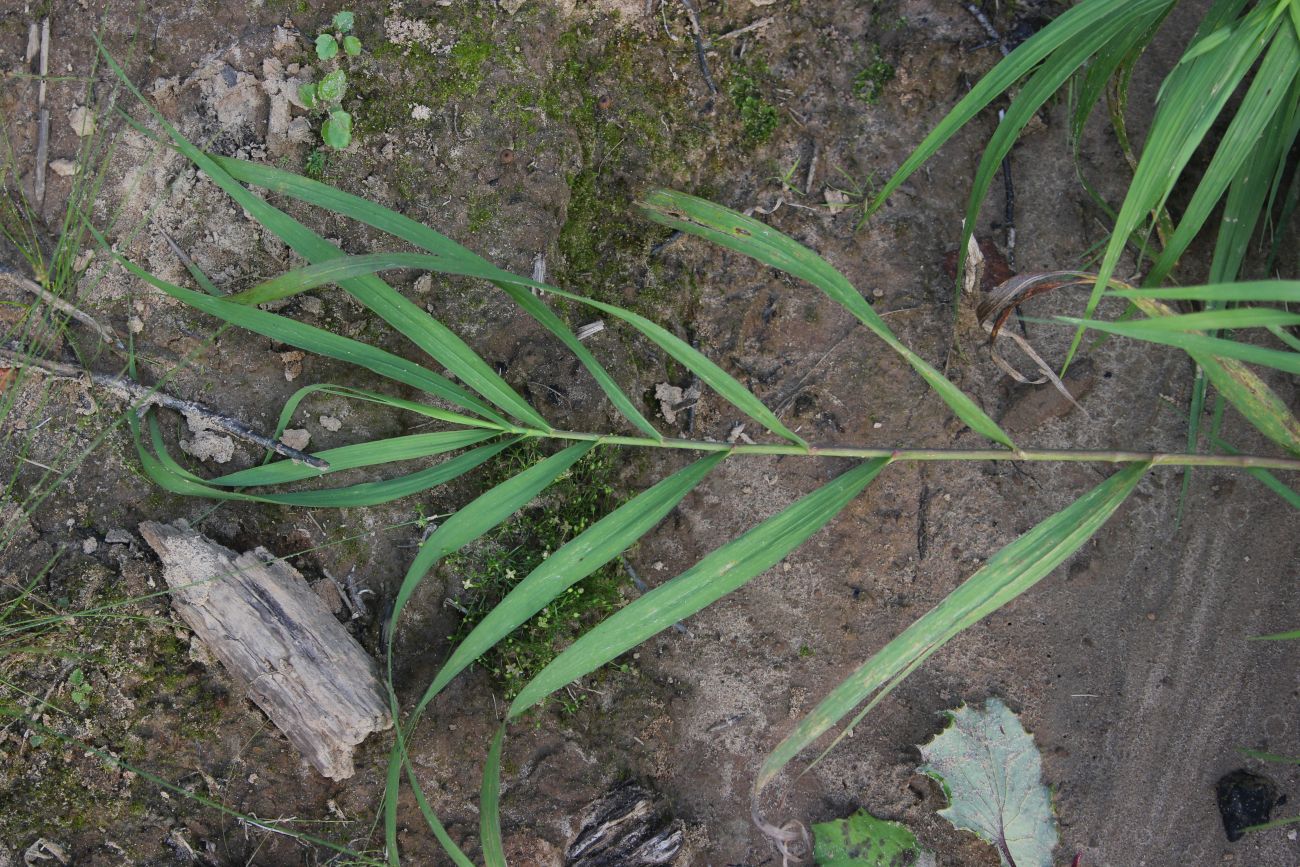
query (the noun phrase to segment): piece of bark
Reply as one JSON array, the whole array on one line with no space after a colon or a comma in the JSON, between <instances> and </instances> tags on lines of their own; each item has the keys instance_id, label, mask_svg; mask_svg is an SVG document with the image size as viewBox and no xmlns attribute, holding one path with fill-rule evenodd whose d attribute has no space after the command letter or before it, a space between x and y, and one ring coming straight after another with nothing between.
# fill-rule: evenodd
<instances>
[{"instance_id":1,"label":"piece of bark","mask_svg":"<svg viewBox=\"0 0 1300 867\"><path fill-rule=\"evenodd\" d=\"M192 530L183 520L170 525L144 521L139 532L161 559L175 608L188 625L313 767L329 779L340 780L353 776L353 748L372 732L392 726L375 662L333 616L297 570L260 547L240 555Z\"/></svg>"}]
</instances>

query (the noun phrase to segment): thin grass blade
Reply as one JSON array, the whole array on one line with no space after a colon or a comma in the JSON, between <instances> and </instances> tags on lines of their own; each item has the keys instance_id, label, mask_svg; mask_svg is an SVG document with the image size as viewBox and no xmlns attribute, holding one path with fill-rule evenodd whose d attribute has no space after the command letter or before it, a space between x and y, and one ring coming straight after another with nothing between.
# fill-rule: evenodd
<instances>
[{"instance_id":1,"label":"thin grass blade","mask_svg":"<svg viewBox=\"0 0 1300 867\"><path fill-rule=\"evenodd\" d=\"M1186 165L1219 114L1264 48L1277 25L1263 5L1255 8L1236 24L1232 36L1168 77L1149 131L1141 159L1116 220L1112 237L1098 269L1098 277L1085 309L1083 319L1090 322L1103 291L1113 276L1124 248L1124 241L1151 211L1162 208ZM1076 331L1065 361L1067 368L1077 350L1087 326L1080 326Z\"/></svg>"},{"instance_id":2,"label":"thin grass blade","mask_svg":"<svg viewBox=\"0 0 1300 867\"><path fill-rule=\"evenodd\" d=\"M1056 321L1071 325L1080 326L1154 343L1176 347L1191 353L1207 354L1222 358L1232 358L1300 375L1300 353L1263 347L1238 341L1179 331L1170 332L1162 328L1149 326L1149 320L1124 323L1087 320L1077 317L1056 317Z\"/></svg>"},{"instance_id":3,"label":"thin grass blade","mask_svg":"<svg viewBox=\"0 0 1300 867\"><path fill-rule=\"evenodd\" d=\"M522 689L509 708L509 718L513 718L572 681L596 669L660 631L697 612L773 566L829 522L870 483L889 462L887 457L863 462L715 551L675 578L634 600L589 631L541 671Z\"/></svg>"},{"instance_id":4,"label":"thin grass blade","mask_svg":"<svg viewBox=\"0 0 1300 867\"><path fill-rule=\"evenodd\" d=\"M812 284L849 311L864 325L904 358L939 395L958 417L975 431L1013 449L1013 441L973 400L949 381L938 371L900 342L880 316L844 276L822 257L790 238L758 221L697 197L666 190L655 190L646 199L641 209L650 219L683 232L696 235L753 258Z\"/></svg>"},{"instance_id":5,"label":"thin grass blade","mask_svg":"<svg viewBox=\"0 0 1300 867\"><path fill-rule=\"evenodd\" d=\"M805 448L808 444L790 429L754 395L707 357L659 325L631 311L502 271L497 282L543 290L605 312L630 324L698 377L721 396L775 433ZM419 268L441 272L446 266L442 257L413 253L375 253L341 258L289 272L250 290L247 295L262 302L290 296L327 283L363 279L357 276L397 268Z\"/></svg>"},{"instance_id":6,"label":"thin grass blade","mask_svg":"<svg viewBox=\"0 0 1300 867\"><path fill-rule=\"evenodd\" d=\"M393 380L442 398L455 405L507 426L508 422L472 394L449 380L421 366L380 349L288 318L189 290L161 280L128 260L118 258L122 265L141 279L190 306L237 326L313 353L351 363Z\"/></svg>"},{"instance_id":7,"label":"thin grass blade","mask_svg":"<svg viewBox=\"0 0 1300 867\"><path fill-rule=\"evenodd\" d=\"M381 504L444 484L474 469L521 438L508 438L482 446L426 469L388 480L304 492L254 494L215 487L184 469L167 451L156 419L151 416L149 422L152 447L157 453L157 458L144 447L138 419L128 419L143 469L160 487L177 494L221 500L234 500L318 508L346 508Z\"/></svg>"},{"instance_id":8,"label":"thin grass blade","mask_svg":"<svg viewBox=\"0 0 1300 867\"><path fill-rule=\"evenodd\" d=\"M570 447L539 462L483 494L448 518L422 545L419 552L409 568L395 597L391 617L389 651L391 659L391 641L394 629L407 603L421 581L439 560L468 544L506 519L533 499L595 446L595 442L583 442Z\"/></svg>"},{"instance_id":9,"label":"thin grass blade","mask_svg":"<svg viewBox=\"0 0 1300 867\"><path fill-rule=\"evenodd\" d=\"M449 263L457 263L462 270L448 272L483 278L498 286L573 352L592 375L619 412L639 429L652 437L659 438L659 434L562 320L541 301L512 282L503 282L502 278L512 276L456 242L424 225L384 207L310 179L274 168L234 159L214 156L214 160L237 180L294 198L353 219L407 241L432 253L446 256Z\"/></svg>"},{"instance_id":10,"label":"thin grass blade","mask_svg":"<svg viewBox=\"0 0 1300 867\"><path fill-rule=\"evenodd\" d=\"M361 276L340 285L343 289L442 364L486 399L517 418L544 430L550 430L548 423L463 341L436 319L374 276ZM171 139L176 149L195 164L206 176L260 223L308 261L319 262L344 256L343 252L307 227L244 188L212 159L192 144L147 101L101 44L100 51L114 72Z\"/></svg>"},{"instance_id":11,"label":"thin grass blade","mask_svg":"<svg viewBox=\"0 0 1300 867\"><path fill-rule=\"evenodd\" d=\"M207 484L222 487L241 487L275 485L321 476L333 472L428 457L475 445L496 436L496 432L480 430L456 430L435 433L406 435L325 450L314 454L329 463L330 469L324 473L303 464L288 460L284 460L235 472L207 480Z\"/></svg>"},{"instance_id":12,"label":"thin grass blade","mask_svg":"<svg viewBox=\"0 0 1300 867\"><path fill-rule=\"evenodd\" d=\"M868 216L878 210L889 196L944 145L953 136L981 111L1047 58L1063 47L1074 43L1096 29L1098 25L1114 16L1136 11L1149 14L1158 11L1163 14L1176 0L1088 0L1067 10L1013 51L976 84L971 90L926 137L881 189L867 209Z\"/></svg>"},{"instance_id":13,"label":"thin grass blade","mask_svg":"<svg viewBox=\"0 0 1300 867\"><path fill-rule=\"evenodd\" d=\"M871 695L892 686L954 636L1023 593L1047 575L1086 542L1126 499L1146 472L1148 465L1138 464L1119 471L1064 510L1053 515L1004 548L942 602L882 648L820 702L766 758L752 786L755 805L761 793L791 761ZM851 723L846 732L887 692L882 691Z\"/></svg>"},{"instance_id":14,"label":"thin grass blade","mask_svg":"<svg viewBox=\"0 0 1300 867\"><path fill-rule=\"evenodd\" d=\"M480 801L480 835L485 867L507 867L500 823L500 764L505 728L504 723L497 731L491 743L483 774Z\"/></svg>"},{"instance_id":15,"label":"thin grass blade","mask_svg":"<svg viewBox=\"0 0 1300 867\"><path fill-rule=\"evenodd\" d=\"M600 520L552 554L518 584L474 629L455 649L415 707L417 714L458 674L498 642L576 583L611 561L652 529L727 456L724 451L699 460L641 493Z\"/></svg>"}]
</instances>

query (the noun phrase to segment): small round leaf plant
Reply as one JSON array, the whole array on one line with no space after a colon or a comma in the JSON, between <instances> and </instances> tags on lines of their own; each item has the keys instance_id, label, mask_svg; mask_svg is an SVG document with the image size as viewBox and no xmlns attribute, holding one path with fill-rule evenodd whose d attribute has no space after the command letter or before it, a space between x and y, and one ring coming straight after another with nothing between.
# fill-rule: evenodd
<instances>
[{"instance_id":1,"label":"small round leaf plant","mask_svg":"<svg viewBox=\"0 0 1300 867\"><path fill-rule=\"evenodd\" d=\"M331 20L332 31L318 34L314 43L317 56L328 71L316 82L304 83L299 89L299 97L305 107L325 116L321 128L321 136L326 146L342 150L350 144L352 131L352 115L342 108L342 100L347 90L347 75L340 65L341 57L358 57L363 49L360 40L350 32L356 22L352 11L338 11Z\"/></svg>"}]
</instances>

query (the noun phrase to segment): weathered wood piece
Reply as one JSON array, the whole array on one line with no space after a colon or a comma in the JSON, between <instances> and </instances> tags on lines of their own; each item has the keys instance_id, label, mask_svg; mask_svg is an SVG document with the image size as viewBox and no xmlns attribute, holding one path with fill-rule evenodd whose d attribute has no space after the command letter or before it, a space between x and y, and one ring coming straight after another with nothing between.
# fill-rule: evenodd
<instances>
[{"instance_id":1,"label":"weathered wood piece","mask_svg":"<svg viewBox=\"0 0 1300 867\"><path fill-rule=\"evenodd\" d=\"M260 547L240 555L192 530L183 520L171 525L144 521L139 532L162 560L176 610L211 652L246 689L251 698L319 773L335 781L353 776L353 749L369 734L392 726L375 662L332 615L297 570Z\"/></svg>"}]
</instances>

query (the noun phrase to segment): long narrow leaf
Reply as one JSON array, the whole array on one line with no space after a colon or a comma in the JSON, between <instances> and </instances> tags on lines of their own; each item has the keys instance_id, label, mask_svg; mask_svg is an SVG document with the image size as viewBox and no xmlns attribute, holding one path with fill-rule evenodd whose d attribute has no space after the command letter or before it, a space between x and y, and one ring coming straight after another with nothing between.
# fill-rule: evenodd
<instances>
[{"instance_id":1,"label":"long narrow leaf","mask_svg":"<svg viewBox=\"0 0 1300 867\"><path fill-rule=\"evenodd\" d=\"M1122 298L1162 300L1184 300L1253 303L1279 302L1300 303L1300 281L1290 280L1271 280L1267 281L1253 281L1208 285L1147 289L1109 289L1106 294Z\"/></svg>"},{"instance_id":2,"label":"long narrow leaf","mask_svg":"<svg viewBox=\"0 0 1300 867\"><path fill-rule=\"evenodd\" d=\"M391 622L395 626L411 596L422 580L438 561L473 541L506 519L529 502L591 449L595 442L583 442L570 447L539 462L486 492L448 518L424 543L406 573L394 599ZM390 628L390 644L394 630Z\"/></svg>"},{"instance_id":3,"label":"long narrow leaf","mask_svg":"<svg viewBox=\"0 0 1300 867\"><path fill-rule=\"evenodd\" d=\"M752 393L710 359L667 330L642 316L621 308L502 271L498 282L544 290L605 312L628 323L658 345L720 395L772 431L805 448L808 444L790 429ZM376 253L339 258L289 272L248 291L247 297L265 301L286 297L331 282L344 283L378 271L399 268L421 268L440 272L445 266L445 259L427 254L405 253Z\"/></svg>"},{"instance_id":4,"label":"long narrow leaf","mask_svg":"<svg viewBox=\"0 0 1300 867\"><path fill-rule=\"evenodd\" d=\"M1289 93L1292 81L1300 74L1300 40L1290 28L1281 28L1272 42L1241 104L1224 134L1190 202L1183 212L1175 231L1144 281L1151 286L1162 282L1206 223L1214 207L1242 168L1256 178L1261 192L1271 182L1271 173L1262 170L1277 160L1262 156L1261 149L1272 150L1266 138L1270 131L1283 129L1285 125L1277 123L1276 115ZM1249 238L1266 197L1254 194L1224 220L1236 231ZM1230 280L1236 277L1235 271L1216 276Z\"/></svg>"},{"instance_id":5,"label":"long narrow leaf","mask_svg":"<svg viewBox=\"0 0 1300 867\"><path fill-rule=\"evenodd\" d=\"M650 219L681 231L696 235L743 254L811 283L850 312L865 326L903 357L939 395L960 419L977 432L1013 449L1013 441L973 400L897 339L881 317L843 275L822 257L790 238L758 221L697 197L666 190L656 190L647 197L641 208Z\"/></svg>"},{"instance_id":6,"label":"long narrow leaf","mask_svg":"<svg viewBox=\"0 0 1300 867\"><path fill-rule=\"evenodd\" d=\"M1140 464L1123 469L1065 509L1053 515L1004 548L942 602L881 649L822 700L770 754L761 767L752 787L756 804L761 793L794 758L870 696L877 695L849 728L904 675L945 644L948 640L1032 587L1086 542L1127 498L1146 472L1148 465Z\"/></svg>"},{"instance_id":7,"label":"long narrow leaf","mask_svg":"<svg viewBox=\"0 0 1300 867\"><path fill-rule=\"evenodd\" d=\"M554 552L507 594L456 648L427 689L416 707L417 714L460 672L507 635L576 583L611 561L657 525L727 454L722 452L701 459L636 496Z\"/></svg>"},{"instance_id":8,"label":"long narrow leaf","mask_svg":"<svg viewBox=\"0 0 1300 867\"><path fill-rule=\"evenodd\" d=\"M432 229L389 209L313 180L278 169L231 158L213 156L214 160L234 178L326 209L366 224L434 253L447 256L450 263L459 264L460 270L448 269L448 273L455 273L487 279L509 294L514 301L561 341L585 366L620 413L646 434L658 438L659 434L575 335L541 300L519 288L517 284L501 281L503 271L481 257Z\"/></svg>"},{"instance_id":9,"label":"long narrow leaf","mask_svg":"<svg viewBox=\"0 0 1300 867\"><path fill-rule=\"evenodd\" d=\"M1262 347L1237 341L1178 331L1168 332L1162 328L1150 326L1147 321L1121 323L1082 319L1077 317L1057 317L1058 322L1079 326L1086 325L1090 328L1146 341L1177 347L1186 351L1208 354L1223 358L1233 358L1293 373L1300 373L1300 353Z\"/></svg>"},{"instance_id":10,"label":"long narrow leaf","mask_svg":"<svg viewBox=\"0 0 1300 867\"><path fill-rule=\"evenodd\" d=\"M489 401L518 418L543 430L550 430L548 423L467 345L444 325L374 276L361 276L340 284L342 288L437 360ZM191 143L147 101L101 44L101 52L116 75L149 112L170 138L177 150L189 159L213 182L265 227L298 253L313 263L345 256L342 251L296 220L253 194L232 178L221 166Z\"/></svg>"},{"instance_id":11,"label":"long narrow leaf","mask_svg":"<svg viewBox=\"0 0 1300 867\"><path fill-rule=\"evenodd\" d=\"M527 683L509 707L509 718L513 718L572 681L596 669L660 631L693 614L769 569L823 527L869 484L890 460L882 457L862 463L707 556L675 578L641 596L587 632Z\"/></svg>"},{"instance_id":12,"label":"long narrow leaf","mask_svg":"<svg viewBox=\"0 0 1300 867\"><path fill-rule=\"evenodd\" d=\"M480 836L483 852L485 867L507 867L505 856L500 823L500 764L505 728L502 724L492 739L483 773L480 801Z\"/></svg>"},{"instance_id":13,"label":"long narrow leaf","mask_svg":"<svg viewBox=\"0 0 1300 867\"><path fill-rule=\"evenodd\" d=\"M351 469L432 456L477 444L495 436L495 432L480 430L458 430L434 433L406 435L330 449L313 454L329 464L329 473ZM284 460L239 471L208 480L208 484L223 487L238 487L275 485L325 475L320 471L295 461Z\"/></svg>"},{"instance_id":14,"label":"long narrow leaf","mask_svg":"<svg viewBox=\"0 0 1300 867\"><path fill-rule=\"evenodd\" d=\"M1083 319L1090 322L1104 289L1113 275L1128 236L1136 229L1145 215L1163 206L1187 163L1219 114L1263 49L1277 24L1264 5L1255 9L1239 22L1230 38L1180 69L1166 81L1174 85L1162 94L1136 171L1116 220L1112 236L1098 270L1098 277L1085 309ZM1080 344L1086 325L1081 325L1076 331L1064 364L1068 366Z\"/></svg>"},{"instance_id":15,"label":"long narrow leaf","mask_svg":"<svg viewBox=\"0 0 1300 867\"><path fill-rule=\"evenodd\" d=\"M506 421L467 391L444 377L386 351L282 316L198 293L161 280L128 260L118 258L119 262L136 276L188 305L235 325L307 351L355 364L383 376L440 397L458 406L505 425Z\"/></svg>"},{"instance_id":16,"label":"long narrow leaf","mask_svg":"<svg viewBox=\"0 0 1300 867\"><path fill-rule=\"evenodd\" d=\"M1067 10L1015 50L977 83L971 90L930 133L887 182L870 204L868 213L873 213L880 208L888 197L964 126L982 110L1053 53L1085 36L1096 28L1099 22L1131 10L1137 6L1163 11L1174 4L1175 0L1139 3L1132 0L1088 0Z\"/></svg>"},{"instance_id":17,"label":"long narrow leaf","mask_svg":"<svg viewBox=\"0 0 1300 867\"><path fill-rule=\"evenodd\" d=\"M173 493L222 500L234 500L300 506L312 508L347 508L381 504L439 486L472 470L514 443L520 441L518 437L501 439L442 462L432 467L392 479L302 492L254 494L215 487L181 467L167 451L155 418L149 418L151 439L157 458L146 450L140 437L139 422L133 417L127 420L136 439L137 450L144 470L159 486Z\"/></svg>"}]
</instances>

